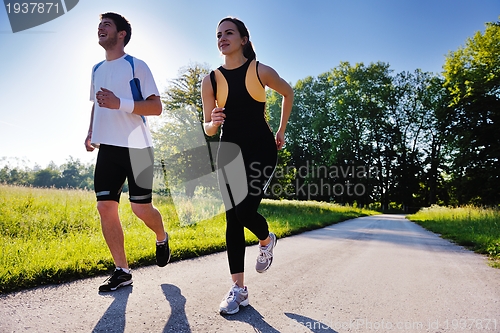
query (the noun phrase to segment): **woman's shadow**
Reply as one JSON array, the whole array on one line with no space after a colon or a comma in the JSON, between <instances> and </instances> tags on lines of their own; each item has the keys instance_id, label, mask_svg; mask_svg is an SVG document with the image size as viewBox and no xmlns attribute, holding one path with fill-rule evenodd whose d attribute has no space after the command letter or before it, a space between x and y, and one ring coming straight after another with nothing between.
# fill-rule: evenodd
<instances>
[{"instance_id":1,"label":"woman's shadow","mask_svg":"<svg viewBox=\"0 0 500 333\"><path fill-rule=\"evenodd\" d=\"M176 333L191 333L191 329L189 324L185 310L186 298L182 295L181 291L177 286L169 284L162 284L162 289L165 296L170 305L171 309L171 313L163 331L165 333L169 332Z\"/></svg>"},{"instance_id":2,"label":"woman's shadow","mask_svg":"<svg viewBox=\"0 0 500 333\"><path fill-rule=\"evenodd\" d=\"M264 320L263 316L254 308L250 304L247 307L241 308L239 312L235 314L231 315L224 315L223 317L230 321L237 321L244 322L252 326L255 332L278 333L280 333L280 331L274 328Z\"/></svg>"}]
</instances>

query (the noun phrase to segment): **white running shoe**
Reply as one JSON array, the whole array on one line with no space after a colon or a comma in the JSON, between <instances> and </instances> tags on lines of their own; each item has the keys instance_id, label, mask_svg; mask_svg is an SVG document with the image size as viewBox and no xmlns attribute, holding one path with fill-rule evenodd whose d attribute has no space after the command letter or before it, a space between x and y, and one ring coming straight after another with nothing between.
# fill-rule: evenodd
<instances>
[{"instance_id":1,"label":"white running shoe","mask_svg":"<svg viewBox=\"0 0 500 333\"><path fill-rule=\"evenodd\" d=\"M240 305L245 306L249 305L248 292L247 287L242 288L234 284L220 304L220 310L219 310L221 314L234 314L238 312Z\"/></svg>"},{"instance_id":2,"label":"white running shoe","mask_svg":"<svg viewBox=\"0 0 500 333\"><path fill-rule=\"evenodd\" d=\"M271 265L273 260L273 250L277 243L277 238L275 234L271 232L269 235L270 239L271 237L271 241L268 245L264 246L260 246L259 244L259 248L260 252L257 258L256 267L255 267L257 272L262 273L266 271Z\"/></svg>"}]
</instances>

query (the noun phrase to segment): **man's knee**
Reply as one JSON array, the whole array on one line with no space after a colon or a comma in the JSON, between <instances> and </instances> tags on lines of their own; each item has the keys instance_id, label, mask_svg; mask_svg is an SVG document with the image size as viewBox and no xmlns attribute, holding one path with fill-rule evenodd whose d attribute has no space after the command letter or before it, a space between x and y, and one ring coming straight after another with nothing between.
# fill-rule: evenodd
<instances>
[{"instance_id":1,"label":"man's knee","mask_svg":"<svg viewBox=\"0 0 500 333\"><path fill-rule=\"evenodd\" d=\"M110 200L107 200L103 201L98 201L97 204L97 209L101 217L101 219L108 219L114 217L118 214L118 203L115 201Z\"/></svg>"},{"instance_id":2,"label":"man's knee","mask_svg":"<svg viewBox=\"0 0 500 333\"><path fill-rule=\"evenodd\" d=\"M143 220L148 218L152 216L151 215L156 213L156 208L150 203L139 204L137 203L131 203L131 207L133 212L139 219Z\"/></svg>"}]
</instances>

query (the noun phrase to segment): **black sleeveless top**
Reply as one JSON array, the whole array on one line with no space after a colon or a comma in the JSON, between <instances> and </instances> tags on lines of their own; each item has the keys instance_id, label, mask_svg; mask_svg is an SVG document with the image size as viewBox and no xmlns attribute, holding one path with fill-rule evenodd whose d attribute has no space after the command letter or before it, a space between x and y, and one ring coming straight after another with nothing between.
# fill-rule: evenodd
<instances>
[{"instance_id":1,"label":"black sleeveless top","mask_svg":"<svg viewBox=\"0 0 500 333\"><path fill-rule=\"evenodd\" d=\"M237 68L229 70L221 67L211 73L211 79L214 90L217 106L225 108L224 112L226 116L222 129L221 140L226 141L242 143L250 139L255 141L259 134L265 134L269 135L270 129L265 118L265 105L266 97L264 85L261 82L257 72L258 62L254 60L247 60L243 65Z\"/></svg>"}]
</instances>

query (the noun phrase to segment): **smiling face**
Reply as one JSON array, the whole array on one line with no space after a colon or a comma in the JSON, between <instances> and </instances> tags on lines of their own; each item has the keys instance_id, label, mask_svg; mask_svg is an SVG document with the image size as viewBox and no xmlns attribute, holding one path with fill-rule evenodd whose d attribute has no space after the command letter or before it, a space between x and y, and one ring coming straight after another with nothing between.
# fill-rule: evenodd
<instances>
[{"instance_id":1,"label":"smiling face","mask_svg":"<svg viewBox=\"0 0 500 333\"><path fill-rule=\"evenodd\" d=\"M243 53L243 45L245 45L249 38L245 37L241 37L237 27L233 22L229 21L224 21L218 26L217 30L217 34L218 48L222 55L228 55L237 52Z\"/></svg>"},{"instance_id":2,"label":"smiling face","mask_svg":"<svg viewBox=\"0 0 500 333\"><path fill-rule=\"evenodd\" d=\"M117 45L118 41L119 34L123 34L123 32L118 32L116 25L111 19L107 18L103 18L100 23L98 27L98 36L99 44L106 50L113 48Z\"/></svg>"}]
</instances>

